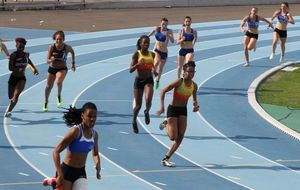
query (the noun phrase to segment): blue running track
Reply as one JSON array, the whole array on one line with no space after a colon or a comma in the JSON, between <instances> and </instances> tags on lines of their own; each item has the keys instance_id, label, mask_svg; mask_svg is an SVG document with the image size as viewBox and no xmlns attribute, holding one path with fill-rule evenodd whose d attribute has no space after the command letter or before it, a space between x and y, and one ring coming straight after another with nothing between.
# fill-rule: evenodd
<instances>
[{"instance_id":1,"label":"blue running track","mask_svg":"<svg viewBox=\"0 0 300 190\"><path fill-rule=\"evenodd\" d=\"M138 37L143 34L148 34L152 27L117 30L87 33L67 32L66 43L72 45L76 53L77 72L69 71L64 82L63 97L64 108L73 105L79 107L88 100L96 103L100 111L96 129L100 135L100 150L102 165L102 180L96 180L92 159L88 158L87 167L89 189L129 190L174 189L205 190L284 190L282 189L295 190L300 188L300 142L274 127L261 117L248 103L248 89L251 83L264 72L279 64L279 46L274 60L267 59L271 52L272 30L267 30L267 25L262 25L256 52L250 52L250 67L243 67L244 59L242 42L243 36L239 29L239 20L218 22L194 23L193 27L198 31L199 39L195 46L196 75L194 79L199 86L198 97L200 104L200 112L194 114L190 104L188 114L188 128L183 143L171 160L176 163L176 168L167 168L160 165L160 161L171 143L165 132L157 128L163 118L154 115L159 106L159 90L155 90L151 112L151 125L145 125L142 110L139 119L140 134L133 134L131 126L134 74L130 74L128 70ZM0 136L0 190L34 190L51 189L42 186L41 182L45 176L53 176L55 172L52 156L52 151L68 129L61 118L63 110L56 108L56 86L50 95L49 112L42 112L46 76L48 67L46 61L48 45L53 42L51 38L53 31L21 29L0 27L2 38L12 39L19 35L28 39L26 50L30 52L30 56L40 73L36 78L28 68L26 88L22 94L11 118L3 118L4 112L8 105L7 90L7 83L9 76L8 65L3 53L0 57L0 109L2 118ZM286 61L299 61L300 41L300 26L289 24L288 39L286 46ZM162 88L175 79L177 75L177 54L179 47L174 44L169 44L169 56L160 85ZM5 42L11 53L15 47L14 42ZM176 37L181 25L171 25ZM165 97L170 100L171 92ZM297 23L300 17L295 17ZM154 41L152 37L151 49Z\"/></svg>"}]
</instances>

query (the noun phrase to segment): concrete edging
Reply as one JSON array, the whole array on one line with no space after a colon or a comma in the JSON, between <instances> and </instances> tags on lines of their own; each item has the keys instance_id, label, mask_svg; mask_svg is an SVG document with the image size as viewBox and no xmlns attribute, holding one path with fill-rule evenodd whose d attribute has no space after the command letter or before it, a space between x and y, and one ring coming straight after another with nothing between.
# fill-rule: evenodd
<instances>
[{"instance_id":1,"label":"concrete edging","mask_svg":"<svg viewBox=\"0 0 300 190\"><path fill-rule=\"evenodd\" d=\"M249 103L256 112L263 118L275 127L279 129L285 133L293 137L298 140L300 140L300 134L297 132L286 126L275 119L264 110L257 101L256 96L256 92L257 88L262 81L275 72L281 69L290 65L292 65L298 62L300 62L300 60L293 62L287 62L279 65L269 70L262 74L253 81L249 87L248 92L248 101Z\"/></svg>"}]
</instances>

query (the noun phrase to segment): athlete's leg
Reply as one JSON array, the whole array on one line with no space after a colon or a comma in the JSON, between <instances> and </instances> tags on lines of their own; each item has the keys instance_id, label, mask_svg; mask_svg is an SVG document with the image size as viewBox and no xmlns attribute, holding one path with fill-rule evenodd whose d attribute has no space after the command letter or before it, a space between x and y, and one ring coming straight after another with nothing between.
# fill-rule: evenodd
<instances>
[{"instance_id":1,"label":"athlete's leg","mask_svg":"<svg viewBox=\"0 0 300 190\"><path fill-rule=\"evenodd\" d=\"M144 91L145 95L146 109L144 110L145 118L145 123L148 125L150 123L150 119L149 112L152 104L153 90L153 85L151 84L147 84L146 86L145 84Z\"/></svg>"},{"instance_id":2,"label":"athlete's leg","mask_svg":"<svg viewBox=\"0 0 300 190\"><path fill-rule=\"evenodd\" d=\"M247 36L244 36L244 41L243 42L244 48L244 52L246 63L249 63L249 55L248 48L250 40L251 39Z\"/></svg>"},{"instance_id":3,"label":"athlete's leg","mask_svg":"<svg viewBox=\"0 0 300 190\"><path fill-rule=\"evenodd\" d=\"M7 112L11 112L17 103L18 101L18 99L21 93L24 89L26 81L24 80L19 80L15 88L13 96L10 102L10 104L7 110Z\"/></svg>"},{"instance_id":4,"label":"athlete's leg","mask_svg":"<svg viewBox=\"0 0 300 190\"><path fill-rule=\"evenodd\" d=\"M183 65L185 60L185 56L179 56L178 54L178 78L181 78L181 74Z\"/></svg>"},{"instance_id":5,"label":"athlete's leg","mask_svg":"<svg viewBox=\"0 0 300 190\"><path fill-rule=\"evenodd\" d=\"M176 150L177 150L180 145L182 141L186 130L187 124L187 117L182 115L178 117L176 131L177 133L176 138L175 138L173 143L171 147L167 153L166 155L170 157L171 157Z\"/></svg>"},{"instance_id":6,"label":"athlete's leg","mask_svg":"<svg viewBox=\"0 0 300 190\"><path fill-rule=\"evenodd\" d=\"M53 87L53 86L56 76L52 74L48 73L47 76L47 81L45 91L45 102L47 105L49 97L51 91Z\"/></svg>"},{"instance_id":7,"label":"athlete's leg","mask_svg":"<svg viewBox=\"0 0 300 190\"><path fill-rule=\"evenodd\" d=\"M65 79L67 72L67 70L62 70L56 73L56 82L58 90L57 95L57 97L61 97L62 88L63 84L63 80Z\"/></svg>"}]
</instances>

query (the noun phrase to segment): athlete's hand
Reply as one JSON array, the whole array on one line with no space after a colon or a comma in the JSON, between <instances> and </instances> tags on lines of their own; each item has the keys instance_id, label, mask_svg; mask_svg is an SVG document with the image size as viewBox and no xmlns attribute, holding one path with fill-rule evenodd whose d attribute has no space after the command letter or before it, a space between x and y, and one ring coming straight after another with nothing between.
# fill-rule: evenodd
<instances>
[{"instance_id":1,"label":"athlete's hand","mask_svg":"<svg viewBox=\"0 0 300 190\"><path fill-rule=\"evenodd\" d=\"M164 113L164 107L161 107L160 110L159 109L156 113L158 117L159 116L163 113Z\"/></svg>"},{"instance_id":2,"label":"athlete's hand","mask_svg":"<svg viewBox=\"0 0 300 190\"><path fill-rule=\"evenodd\" d=\"M195 112L199 111L199 105L195 105L193 108L193 112Z\"/></svg>"},{"instance_id":3,"label":"athlete's hand","mask_svg":"<svg viewBox=\"0 0 300 190\"><path fill-rule=\"evenodd\" d=\"M62 186L63 181L63 177L58 175L56 178L56 188L58 188Z\"/></svg>"},{"instance_id":4,"label":"athlete's hand","mask_svg":"<svg viewBox=\"0 0 300 190\"><path fill-rule=\"evenodd\" d=\"M71 69L74 73L76 69L76 64L73 62L71 65Z\"/></svg>"}]
</instances>

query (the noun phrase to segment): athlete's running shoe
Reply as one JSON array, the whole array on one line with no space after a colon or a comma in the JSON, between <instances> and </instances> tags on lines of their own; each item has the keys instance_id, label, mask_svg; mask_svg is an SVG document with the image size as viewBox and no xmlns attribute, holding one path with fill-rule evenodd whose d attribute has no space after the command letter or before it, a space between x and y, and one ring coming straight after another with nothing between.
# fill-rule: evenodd
<instances>
[{"instance_id":1,"label":"athlete's running shoe","mask_svg":"<svg viewBox=\"0 0 300 190\"><path fill-rule=\"evenodd\" d=\"M46 112L48 112L48 103L44 103L43 111Z\"/></svg>"},{"instance_id":2,"label":"athlete's running shoe","mask_svg":"<svg viewBox=\"0 0 300 190\"><path fill-rule=\"evenodd\" d=\"M159 128L161 130L162 130L166 127L167 123L167 122L166 118L164 121L160 123Z\"/></svg>"},{"instance_id":3,"label":"athlete's running shoe","mask_svg":"<svg viewBox=\"0 0 300 190\"><path fill-rule=\"evenodd\" d=\"M137 134L139 133L139 129L138 128L137 123L132 123L133 132Z\"/></svg>"},{"instance_id":4,"label":"athlete's running shoe","mask_svg":"<svg viewBox=\"0 0 300 190\"><path fill-rule=\"evenodd\" d=\"M159 87L159 81L156 81L155 87L156 91Z\"/></svg>"},{"instance_id":5,"label":"athlete's running shoe","mask_svg":"<svg viewBox=\"0 0 300 190\"><path fill-rule=\"evenodd\" d=\"M6 112L4 116L7 118L10 118L12 116L11 112Z\"/></svg>"},{"instance_id":6,"label":"athlete's running shoe","mask_svg":"<svg viewBox=\"0 0 300 190\"><path fill-rule=\"evenodd\" d=\"M244 62L246 63L242 65L246 67L249 66L249 62Z\"/></svg>"},{"instance_id":7,"label":"athlete's running shoe","mask_svg":"<svg viewBox=\"0 0 300 190\"><path fill-rule=\"evenodd\" d=\"M161 162L162 165L168 167L175 167L176 166L174 162L171 162L167 159L163 159Z\"/></svg>"},{"instance_id":8,"label":"athlete's running shoe","mask_svg":"<svg viewBox=\"0 0 300 190\"><path fill-rule=\"evenodd\" d=\"M269 59L273 59L274 57L274 53L271 53L270 57L269 58Z\"/></svg>"},{"instance_id":9,"label":"athlete's running shoe","mask_svg":"<svg viewBox=\"0 0 300 190\"><path fill-rule=\"evenodd\" d=\"M279 60L281 64L284 60L284 56L280 56L280 60Z\"/></svg>"},{"instance_id":10,"label":"athlete's running shoe","mask_svg":"<svg viewBox=\"0 0 300 190\"><path fill-rule=\"evenodd\" d=\"M61 97L57 97L57 107L60 108L62 107L62 102Z\"/></svg>"},{"instance_id":11,"label":"athlete's running shoe","mask_svg":"<svg viewBox=\"0 0 300 190\"><path fill-rule=\"evenodd\" d=\"M145 123L148 125L150 123L150 119L149 112L146 112L146 110L144 110L145 119Z\"/></svg>"}]
</instances>

